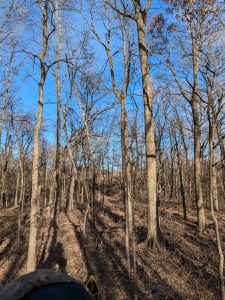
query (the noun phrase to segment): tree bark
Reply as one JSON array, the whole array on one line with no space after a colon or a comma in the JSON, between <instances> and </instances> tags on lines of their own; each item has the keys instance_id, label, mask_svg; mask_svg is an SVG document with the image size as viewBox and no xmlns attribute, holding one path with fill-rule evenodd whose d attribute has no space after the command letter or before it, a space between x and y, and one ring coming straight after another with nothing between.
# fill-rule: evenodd
<instances>
[{"instance_id":1,"label":"tree bark","mask_svg":"<svg viewBox=\"0 0 225 300\"><path fill-rule=\"evenodd\" d=\"M222 247L221 243L221 239L219 229L219 224L216 216L214 212L214 204L215 206L213 192L214 192L213 181L213 165L215 164L213 151L214 153L214 147L213 138L215 129L214 124L213 125L209 119L210 124L209 125L209 153L210 159L209 163L210 179L210 201L211 213L215 228L216 237L218 254L219 258L219 278L220 282L221 298L223 300L225 300L225 296L224 275L224 256Z\"/></svg>"},{"instance_id":2,"label":"tree bark","mask_svg":"<svg viewBox=\"0 0 225 300\"><path fill-rule=\"evenodd\" d=\"M20 170L18 170L17 179L16 190L14 202L14 206L18 206L18 201L19 193L20 179Z\"/></svg>"},{"instance_id":3,"label":"tree bark","mask_svg":"<svg viewBox=\"0 0 225 300\"><path fill-rule=\"evenodd\" d=\"M180 181L180 191L182 199L183 211L184 220L187 220L187 215L186 198L185 187L183 175L182 164L180 156L180 153L178 147L178 143L176 135L176 132L175 135L175 144L177 153L178 165Z\"/></svg>"},{"instance_id":4,"label":"tree bark","mask_svg":"<svg viewBox=\"0 0 225 300\"><path fill-rule=\"evenodd\" d=\"M149 53L148 52L146 38L146 20L147 10L141 10L141 5L140 0L134 0L135 14L135 18L137 26L138 36L139 54L142 77L143 92L144 104L145 126L145 138L146 152L147 184L148 206L148 234L147 238L148 244L154 245L157 241L157 215L156 211L157 207L157 178L156 155L155 139L154 130L154 121L152 107L152 91L150 81L150 76L149 71L150 69L148 57Z\"/></svg>"},{"instance_id":5,"label":"tree bark","mask_svg":"<svg viewBox=\"0 0 225 300\"><path fill-rule=\"evenodd\" d=\"M40 0L38 0L38 4L41 10L42 14L42 51L39 56L41 77L38 86L38 92L39 96L38 101L38 115L37 122L35 127L34 136L33 158L32 177L32 191L31 202L30 225L29 242L28 249L27 268L27 272L31 272L36 269L37 253L36 255L37 233L37 229L38 225L37 222L38 200L38 192L39 170L39 140L42 123L43 115L44 91L43 91L46 78L46 68L44 60L47 50L47 45L48 41L47 37L48 15L47 8L48 10L48 0L45 1L45 5L43 7Z\"/></svg>"},{"instance_id":6,"label":"tree bark","mask_svg":"<svg viewBox=\"0 0 225 300\"><path fill-rule=\"evenodd\" d=\"M198 60L198 55L197 51L198 47L196 44L197 43L192 32L192 45L193 67L193 74L194 80L192 97L191 102L192 112L194 127L194 178L195 182L196 200L197 210L198 228L199 232L203 232L205 229L205 215L203 203L202 185L201 168L201 140L200 121L200 117L198 109L198 73L199 69Z\"/></svg>"},{"instance_id":7,"label":"tree bark","mask_svg":"<svg viewBox=\"0 0 225 300\"><path fill-rule=\"evenodd\" d=\"M57 107L57 120L56 141L56 153L55 166L55 170L56 178L55 176L56 184L56 195L55 193L56 199L55 198L56 203L56 206L57 212L56 216L58 220L58 218L61 208L61 183L60 164L60 160L61 154L60 156L61 140L61 93L60 72L60 63L61 53L62 43L61 22L61 18L59 5L58 0L55 0L55 4L56 10L55 8L56 29L57 37L56 35L57 43L57 48L56 52L57 62L57 67L55 77L56 85Z\"/></svg>"},{"instance_id":8,"label":"tree bark","mask_svg":"<svg viewBox=\"0 0 225 300\"><path fill-rule=\"evenodd\" d=\"M74 198L74 193L76 178L76 174L74 172L73 167L71 171L72 172L70 182L69 197L68 210L71 211L73 210Z\"/></svg>"}]
</instances>

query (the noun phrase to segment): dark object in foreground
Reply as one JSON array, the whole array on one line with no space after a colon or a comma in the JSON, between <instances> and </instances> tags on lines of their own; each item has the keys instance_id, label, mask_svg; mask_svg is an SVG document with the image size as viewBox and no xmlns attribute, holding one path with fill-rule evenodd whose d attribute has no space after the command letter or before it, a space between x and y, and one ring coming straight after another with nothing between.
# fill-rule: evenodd
<instances>
[{"instance_id":1,"label":"dark object in foreground","mask_svg":"<svg viewBox=\"0 0 225 300\"><path fill-rule=\"evenodd\" d=\"M50 270L38 270L38 271L24 275L18 278L11 282L0 291L0 300L92 300L94 299L85 288L83 285L69 276L61 273L56 273Z\"/></svg>"}]
</instances>

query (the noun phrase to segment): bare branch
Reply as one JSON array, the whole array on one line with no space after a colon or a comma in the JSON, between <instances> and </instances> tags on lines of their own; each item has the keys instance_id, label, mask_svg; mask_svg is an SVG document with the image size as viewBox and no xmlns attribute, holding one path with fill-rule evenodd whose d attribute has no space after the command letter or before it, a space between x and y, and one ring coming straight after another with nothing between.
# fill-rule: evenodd
<instances>
[{"instance_id":1,"label":"bare branch","mask_svg":"<svg viewBox=\"0 0 225 300\"><path fill-rule=\"evenodd\" d=\"M106 0L104 0L107 5L108 5L115 11L121 15L122 15L129 18L133 20L135 20L135 17L130 13L128 13L124 11L124 12L117 8L116 6L112 5L110 1Z\"/></svg>"}]
</instances>

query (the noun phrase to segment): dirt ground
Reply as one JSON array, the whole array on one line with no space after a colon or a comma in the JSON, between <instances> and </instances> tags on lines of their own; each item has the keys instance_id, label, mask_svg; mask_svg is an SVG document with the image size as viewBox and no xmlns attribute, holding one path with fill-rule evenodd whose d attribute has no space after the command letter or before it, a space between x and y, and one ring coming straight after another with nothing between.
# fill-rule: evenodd
<instances>
[{"instance_id":1,"label":"dirt ground","mask_svg":"<svg viewBox=\"0 0 225 300\"><path fill-rule=\"evenodd\" d=\"M146 206L143 202L136 205L137 265L137 299L220 299L218 275L218 259L213 222L208 211L206 211L207 219L207 229L201 236L197 231L195 212L189 215L188 221L183 220L182 216L181 203L174 201L161 202L160 213L161 241L155 249L147 248L145 243L146 235ZM98 204L95 232L88 223L85 237L83 233L83 220L81 211L77 209L71 213L61 212L58 222L53 222L49 216L49 207L43 210L38 237L38 268L49 268L67 273L83 282L92 274L95 278L100 292L100 299L134 299L134 283L129 276L126 269L124 239L124 217L122 201L112 196L106 196L103 209ZM23 224L20 237L18 237L17 227L18 209L10 208L2 211L0 215L0 282L5 284L17 276L25 272L27 244L27 237L29 230L28 223ZM225 245L225 219L220 212L219 217L223 249Z\"/></svg>"}]
</instances>

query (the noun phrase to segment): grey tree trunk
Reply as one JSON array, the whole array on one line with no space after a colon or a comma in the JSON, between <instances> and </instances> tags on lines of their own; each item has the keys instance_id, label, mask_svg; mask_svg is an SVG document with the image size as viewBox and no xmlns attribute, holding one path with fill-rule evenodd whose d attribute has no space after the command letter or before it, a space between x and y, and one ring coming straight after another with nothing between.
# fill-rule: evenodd
<instances>
[{"instance_id":1,"label":"grey tree trunk","mask_svg":"<svg viewBox=\"0 0 225 300\"><path fill-rule=\"evenodd\" d=\"M72 169L71 173L72 171L70 182L69 196L68 209L70 211L74 210L73 209L74 203L74 192L76 179L76 175L73 169L72 167Z\"/></svg>"},{"instance_id":2,"label":"grey tree trunk","mask_svg":"<svg viewBox=\"0 0 225 300\"><path fill-rule=\"evenodd\" d=\"M20 183L20 170L18 170L17 179L16 190L14 202L14 206L18 206L19 191Z\"/></svg>"},{"instance_id":3,"label":"grey tree trunk","mask_svg":"<svg viewBox=\"0 0 225 300\"><path fill-rule=\"evenodd\" d=\"M198 225L198 229L200 232L204 231L205 227L205 216L203 204L202 186L201 167L201 156L200 135L200 130L199 117L197 107L197 103L193 102L192 106L192 110L194 123L194 175L195 187L196 195L197 213Z\"/></svg>"},{"instance_id":4,"label":"grey tree trunk","mask_svg":"<svg viewBox=\"0 0 225 300\"><path fill-rule=\"evenodd\" d=\"M180 152L178 148L178 143L176 135L176 132L175 134L175 144L177 153L178 165L180 181L180 191L182 199L183 211L184 220L187 220L187 215L186 198L185 187L183 173L182 167L182 163L180 155Z\"/></svg>"},{"instance_id":5,"label":"grey tree trunk","mask_svg":"<svg viewBox=\"0 0 225 300\"><path fill-rule=\"evenodd\" d=\"M213 165L215 164L213 151L214 153L214 145L213 140L215 128L214 124L212 124L209 119L210 124L209 125L209 152L210 160L209 164L210 176L210 201L211 213L215 228L216 237L218 254L219 258L219 277L220 281L221 299L225 300L225 296L224 275L224 256L222 247L220 234L219 229L219 224L216 216L214 212L214 205L215 207L213 192L214 192L213 181Z\"/></svg>"},{"instance_id":6,"label":"grey tree trunk","mask_svg":"<svg viewBox=\"0 0 225 300\"><path fill-rule=\"evenodd\" d=\"M200 117L198 105L198 73L199 69L198 56L198 48L197 41L194 36L192 31L192 45L193 67L193 75L194 79L193 88L192 98L190 103L192 108L192 112L194 127L194 174L195 186L196 198L197 212L198 228L199 232L203 232L205 229L205 215L203 203L202 185L201 168L201 134Z\"/></svg>"},{"instance_id":7,"label":"grey tree trunk","mask_svg":"<svg viewBox=\"0 0 225 300\"><path fill-rule=\"evenodd\" d=\"M39 96L38 101L38 115L37 122L35 127L34 136L33 158L32 177L32 190L31 203L30 224L29 243L28 247L27 268L27 272L31 272L36 269L37 253L36 255L37 235L37 229L38 225L37 222L38 200L38 192L39 170L39 140L42 123L43 113L44 95L44 91L43 91L46 78L46 68L44 60L47 50L48 39L47 38L48 14L48 0L45 1L44 7L41 0L37 1L42 13L42 51L39 56L41 77L38 86L38 92Z\"/></svg>"},{"instance_id":8,"label":"grey tree trunk","mask_svg":"<svg viewBox=\"0 0 225 300\"><path fill-rule=\"evenodd\" d=\"M144 11L141 9L141 5L140 0L134 0L135 14L135 20L137 25L138 35L139 54L142 77L143 93L144 103L145 125L145 134L146 156L147 185L148 205L148 234L147 238L148 244L154 245L157 241L157 211L156 213L157 205L157 178L156 155L155 139L154 130L154 121L152 107L152 91L150 81L150 69L148 57L148 52L146 38L146 20L147 12L149 8L151 1L149 1Z\"/></svg>"},{"instance_id":9,"label":"grey tree trunk","mask_svg":"<svg viewBox=\"0 0 225 300\"><path fill-rule=\"evenodd\" d=\"M61 53L62 43L61 22L61 9L60 11L58 0L55 0L55 8L56 6L55 13L56 29L57 37L56 35L57 43L56 55L57 59L57 67L55 77L56 85L57 107L57 120L56 141L56 153L55 166L55 170L56 178L55 176L56 183L55 188L56 186L56 194L55 192L56 200L55 198L56 203L56 207L57 213L56 211L57 220L61 209L61 183L60 164L60 160L61 154L60 156L61 140L61 96L60 69L60 64Z\"/></svg>"}]
</instances>

